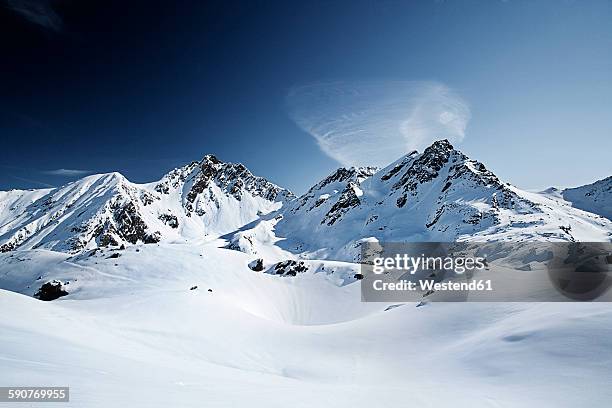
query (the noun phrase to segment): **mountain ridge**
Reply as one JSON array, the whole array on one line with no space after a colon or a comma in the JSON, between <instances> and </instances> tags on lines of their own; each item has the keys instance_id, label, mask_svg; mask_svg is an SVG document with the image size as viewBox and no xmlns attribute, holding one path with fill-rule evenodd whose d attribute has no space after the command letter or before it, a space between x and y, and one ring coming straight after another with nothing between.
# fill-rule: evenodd
<instances>
[{"instance_id":1,"label":"mountain ridge","mask_svg":"<svg viewBox=\"0 0 612 408\"><path fill-rule=\"evenodd\" d=\"M237 228L253 220L261 213L266 213L278 208L281 202L293 197L292 193L260 177L254 176L243 164L224 163L209 154L199 162L193 162L169 172L156 182L143 184L132 183L119 173L115 172L87 176L55 189L33 190L12 190L4 193L0 202L0 251L7 252L18 248L33 249L41 247L66 252L76 252L101 246L116 246L141 243L157 243L163 238L178 239L184 236L191 238L207 234L220 234Z\"/></svg>"},{"instance_id":2,"label":"mountain ridge","mask_svg":"<svg viewBox=\"0 0 612 408\"><path fill-rule=\"evenodd\" d=\"M533 239L558 240L610 240L610 222L585 211L561 197L526 192L502 181L483 164L456 150L448 140L438 140L421 152L409 152L384 168L366 167L338 168L299 197L262 177L254 175L243 164L224 162L211 154L168 172L157 181L141 184L133 183L117 172L86 176L56 189L14 190L0 193L0 251L43 248L72 253L99 247L155 243L164 240L172 242L195 240L232 233L254 222L270 223L264 228L284 241L277 244L293 252L322 255L344 260L355 260L355 242L363 239L394 240ZM601 181L588 186L587 197L591 197Z\"/></svg>"},{"instance_id":3,"label":"mountain ridge","mask_svg":"<svg viewBox=\"0 0 612 408\"><path fill-rule=\"evenodd\" d=\"M372 171L360 181L356 180L355 169L338 169L325 179L334 182L316 184L305 194L290 202L280 212L283 217L274 226L275 234L286 239L282 244L286 250L304 252L305 256L334 258L349 261L358 261L358 245L355 240L407 241L508 240L610 240L611 225L595 215L573 209L569 203L526 192L502 181L483 164L458 151L446 140L439 140L420 153L410 152L384 168Z\"/></svg>"},{"instance_id":4,"label":"mountain ridge","mask_svg":"<svg viewBox=\"0 0 612 408\"><path fill-rule=\"evenodd\" d=\"M567 201L571 202L574 207L603 216L609 220L612 220L612 176L610 176L586 185L573 188L568 188L561 191L561 196Z\"/></svg>"}]
</instances>

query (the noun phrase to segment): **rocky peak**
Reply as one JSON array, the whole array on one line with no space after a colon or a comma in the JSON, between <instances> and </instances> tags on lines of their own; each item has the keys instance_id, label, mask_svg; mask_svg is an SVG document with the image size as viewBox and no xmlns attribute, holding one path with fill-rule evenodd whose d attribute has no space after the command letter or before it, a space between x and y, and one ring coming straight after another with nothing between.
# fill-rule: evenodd
<instances>
[{"instance_id":1,"label":"rocky peak","mask_svg":"<svg viewBox=\"0 0 612 408\"><path fill-rule=\"evenodd\" d=\"M350 169L354 172L357 182L360 183L366 179L372 176L378 172L380 168L373 166L364 166L362 167L353 167Z\"/></svg>"},{"instance_id":2,"label":"rocky peak","mask_svg":"<svg viewBox=\"0 0 612 408\"><path fill-rule=\"evenodd\" d=\"M428 151L433 152L433 151L442 152L447 151L445 152L450 152L454 150L454 148L452 144L446 139L442 139L440 140L434 141L425 151L424 153Z\"/></svg>"},{"instance_id":3,"label":"rocky peak","mask_svg":"<svg viewBox=\"0 0 612 408\"><path fill-rule=\"evenodd\" d=\"M457 192L465 195L466 191L471 191L471 194L478 194L494 208L516 209L520 211L530 212L535 209L536 205L524 198L518 196L507 186L500 181L496 175L487 169L483 163L471 159L453 147L446 139L435 142L412 160L405 160L381 178L383 180L394 172L401 174L400 179L392 185L391 196L399 190L401 195L396 199L396 205L401 208L409 201L410 196L417 197L420 190L428 191L428 194L432 194L434 188L439 202L446 201L450 194ZM477 188L480 192L476 193Z\"/></svg>"},{"instance_id":4,"label":"rocky peak","mask_svg":"<svg viewBox=\"0 0 612 408\"><path fill-rule=\"evenodd\" d=\"M215 155L211 154L206 154L203 158L201 162L202 163L209 163L213 165L218 164L222 164L223 162L218 159Z\"/></svg>"},{"instance_id":5,"label":"rocky peak","mask_svg":"<svg viewBox=\"0 0 612 408\"><path fill-rule=\"evenodd\" d=\"M393 186L393 190L397 190L402 188L405 193L411 192L413 195L418 185L432 180L438 177L440 171L449 161L450 155L456 152L448 140L441 140L435 142L430 146L426 148L422 154L413 161L410 166L401 177Z\"/></svg>"},{"instance_id":6,"label":"rocky peak","mask_svg":"<svg viewBox=\"0 0 612 408\"><path fill-rule=\"evenodd\" d=\"M214 184L226 194L231 195L240 201L243 193L247 192L254 196L261 197L270 201L285 201L294 197L292 193L270 182L264 178L253 175L242 163L225 163L212 154L206 154L200 162L193 162L181 168L175 169L169 173L155 186L155 190L168 195L172 189L178 189L184 185L188 186L185 197L187 203L185 205L188 210L192 207L189 203L194 203L197 197L206 191Z\"/></svg>"}]
</instances>

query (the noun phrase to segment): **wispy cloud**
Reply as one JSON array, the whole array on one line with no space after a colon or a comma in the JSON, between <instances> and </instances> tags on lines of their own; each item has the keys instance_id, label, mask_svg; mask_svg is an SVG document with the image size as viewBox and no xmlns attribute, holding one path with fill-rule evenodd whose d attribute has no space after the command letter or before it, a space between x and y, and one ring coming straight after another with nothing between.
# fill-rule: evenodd
<instances>
[{"instance_id":1,"label":"wispy cloud","mask_svg":"<svg viewBox=\"0 0 612 408\"><path fill-rule=\"evenodd\" d=\"M62 169L49 170L41 171L41 173L49 175L60 176L70 177L73 176L79 176L89 174L93 173L92 172L88 170L71 169L67 169L61 168Z\"/></svg>"},{"instance_id":2,"label":"wispy cloud","mask_svg":"<svg viewBox=\"0 0 612 408\"><path fill-rule=\"evenodd\" d=\"M428 81L363 81L351 82L340 81L310 84L291 88L286 99L290 116L301 129L313 136L324 153L345 166L356 166L369 165L384 166L411 150L420 150L436 140L447 138L452 142L460 142L464 137L467 124L470 118L470 109L465 101L443 83Z\"/></svg>"},{"instance_id":3,"label":"wispy cloud","mask_svg":"<svg viewBox=\"0 0 612 408\"><path fill-rule=\"evenodd\" d=\"M49 1L45 0L4 0L7 7L20 15L32 23L53 31L61 31L63 26L62 20L58 14L52 8Z\"/></svg>"}]
</instances>

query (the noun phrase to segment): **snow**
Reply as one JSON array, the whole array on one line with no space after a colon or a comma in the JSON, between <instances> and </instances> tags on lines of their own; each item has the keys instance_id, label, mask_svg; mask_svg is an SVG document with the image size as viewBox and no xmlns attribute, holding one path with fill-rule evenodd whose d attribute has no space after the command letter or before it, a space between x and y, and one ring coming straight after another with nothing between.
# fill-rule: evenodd
<instances>
[{"instance_id":1,"label":"snow","mask_svg":"<svg viewBox=\"0 0 612 408\"><path fill-rule=\"evenodd\" d=\"M4 253L0 273L3 283L29 272L33 275L53 266L64 273L63 280L78 278L71 294L50 303L0 289L0 338L0 384L57 385L71 386L71 406L85 407L254 406L403 406L408 401L422 407L457 406L551 407L606 406L612 396L612 310L603 304L431 304L417 308L412 303L386 310L391 304L360 303L358 283L340 286L324 272L281 278L248 269L249 255L221 248L224 242L214 241L205 244L145 245L124 250L117 260L96 255L76 260L44 250L19 252L15 256L32 258L36 263L10 276L15 266L27 261L8 263Z\"/></svg>"},{"instance_id":2,"label":"snow","mask_svg":"<svg viewBox=\"0 0 612 408\"><path fill-rule=\"evenodd\" d=\"M561 192L562 197L566 200L572 203L574 207L606 217L608 220L612 220L612 176L611 176L588 185L574 188L566 189Z\"/></svg>"},{"instance_id":3,"label":"snow","mask_svg":"<svg viewBox=\"0 0 612 408\"><path fill-rule=\"evenodd\" d=\"M361 242L452 240L485 241L611 241L612 223L556 189L534 194L502 183L482 165L440 142L427 154L410 153L385 168L340 169L299 197L249 173L244 166L222 163L213 156L174 170L155 183L133 184L118 173L89 176L58 189L0 192L0 246L11 244L0 256L0 385L41 385L71 386L71 403L57 406L93 407L377 407L381 406L456 407L608 407L612 396L612 310L604 303L422 303L362 303L357 273ZM60 280L68 295L48 303L32 297L46 281ZM291 276L272 274L276 264L289 261L302 262L307 271ZM580 192L582 197L596 197L599 210L609 203L605 187L590 194L597 183ZM98 225L125 247L102 245ZM160 242L143 244L146 234L160 231ZM263 259L263 271L249 269L256 259ZM178 225L164 221L163 214L176 217ZM138 218L146 228L144 232L132 227ZM132 242L125 239L136 230L140 235Z\"/></svg>"},{"instance_id":4,"label":"snow","mask_svg":"<svg viewBox=\"0 0 612 408\"><path fill-rule=\"evenodd\" d=\"M16 278L47 271L60 273L71 294L50 303L0 289L0 336L1 384L70 385L72 406L87 407L248 406L359 406L404 405L407 400L424 407L455 406L557 407L606 406L612 396L612 309L602 304L431 304L418 308L408 304L385 311L389 304L360 303L358 284L341 285L324 272L308 273L294 277L281 278L247 269L251 256L222 248L225 243L217 240L199 245L181 244L144 245L126 249L118 259L106 259L108 253L77 259L48 251L18 251L13 257L32 260L7 262L8 254L2 254L0 276L4 285ZM340 264L325 263L331 270Z\"/></svg>"}]
</instances>

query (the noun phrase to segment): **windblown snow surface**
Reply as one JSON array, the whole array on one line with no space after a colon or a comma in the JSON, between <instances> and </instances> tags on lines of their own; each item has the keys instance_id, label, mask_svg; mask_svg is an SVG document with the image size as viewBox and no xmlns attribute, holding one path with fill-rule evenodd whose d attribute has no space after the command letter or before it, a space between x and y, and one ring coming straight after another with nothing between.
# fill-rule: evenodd
<instances>
[{"instance_id":1,"label":"windblown snow surface","mask_svg":"<svg viewBox=\"0 0 612 408\"><path fill-rule=\"evenodd\" d=\"M612 220L612 176L611 176L588 185L575 188L566 189L561 192L564 199L572 203L573 206L605 217Z\"/></svg>"},{"instance_id":2,"label":"windblown snow surface","mask_svg":"<svg viewBox=\"0 0 612 408\"><path fill-rule=\"evenodd\" d=\"M601 217L572 207L560 197L526 192L502 184L480 164L442 148L429 157L411 154L385 169L345 169L316 185L299 199L233 165L228 167L206 158L201 172L193 165L150 186L132 185L118 176L92 176L63 189L2 193L0 237L12 245L0 255L0 386L69 386L71 402L40 406L106 407L609 407L612 396L612 308L606 303L432 303L417 308L415 304L362 303L348 242L360 239L435 238L509 240L513 239L590 240L609 242L612 223ZM59 281L70 295L45 303L33 297L43 282ZM303 263L297 273L272 273L287 259ZM262 271L252 270L255 259L262 259ZM174 215L171 228L163 214ZM239 184L228 175L242 174ZM159 240L147 238L157 229Z\"/></svg>"},{"instance_id":3,"label":"windblown snow surface","mask_svg":"<svg viewBox=\"0 0 612 408\"><path fill-rule=\"evenodd\" d=\"M247 269L251 257L237 252L229 258L218 240L197 245L153 245L126 249L120 258L108 259L106 253L79 260L45 250L2 255L0 275L4 282L44 271L69 282L71 295L49 303L1 289L0 293L0 383L8 385L54 385L71 387L71 407L286 407L412 406L419 407L555 407L608 406L612 395L612 309L607 304L455 304L433 303L417 308L412 303L386 310L391 305L359 302L359 284L342 284L354 266L338 263L328 272L306 273L294 278L281 278Z\"/></svg>"}]
</instances>

